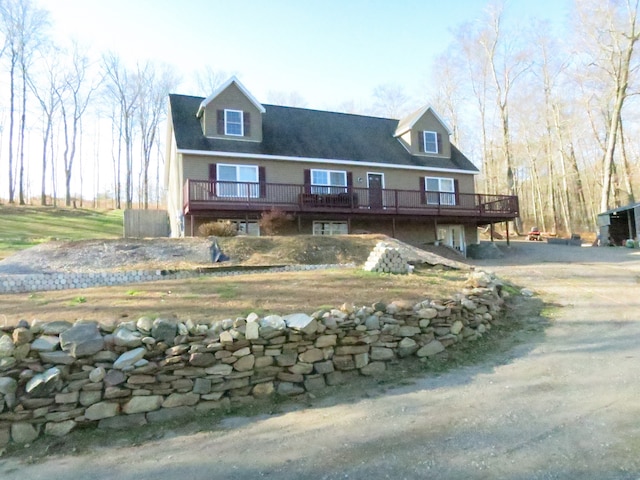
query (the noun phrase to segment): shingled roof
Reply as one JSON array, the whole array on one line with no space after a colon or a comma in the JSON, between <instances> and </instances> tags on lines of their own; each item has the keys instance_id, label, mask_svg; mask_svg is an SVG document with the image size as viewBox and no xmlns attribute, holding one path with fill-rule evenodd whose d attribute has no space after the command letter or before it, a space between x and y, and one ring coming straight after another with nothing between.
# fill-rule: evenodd
<instances>
[{"instance_id":1,"label":"shingled roof","mask_svg":"<svg viewBox=\"0 0 640 480\"><path fill-rule=\"evenodd\" d=\"M398 125L398 120L272 105L263 105L266 111L263 115L263 141L259 143L210 138L204 136L196 114L204 98L200 97L170 94L170 105L175 138L179 150L209 151L213 153L227 152L282 157L296 157L387 164L403 166L460 170L475 174L479 171L468 158L452 145L452 158L445 158L411 155L394 136Z\"/></svg>"}]
</instances>

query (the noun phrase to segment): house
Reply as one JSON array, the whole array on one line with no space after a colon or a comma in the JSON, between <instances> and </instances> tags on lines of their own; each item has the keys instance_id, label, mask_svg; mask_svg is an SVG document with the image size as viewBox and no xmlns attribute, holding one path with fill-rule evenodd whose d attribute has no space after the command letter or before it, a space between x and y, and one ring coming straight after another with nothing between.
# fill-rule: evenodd
<instances>
[{"instance_id":1,"label":"house","mask_svg":"<svg viewBox=\"0 0 640 480\"><path fill-rule=\"evenodd\" d=\"M383 233L416 245L439 241L463 252L468 244L477 242L477 226L512 220L518 216L518 197L474 193L474 176L479 173L473 163L451 143L449 129L432 108L425 107L401 120L261 104L234 76L207 98L173 94L169 96L169 111L166 171L167 204L173 236L197 236L199 224L219 220L231 220L243 233L260 235L258 220L262 212L277 209L291 214L294 220L285 234L314 234Z\"/></svg>"}]
</instances>

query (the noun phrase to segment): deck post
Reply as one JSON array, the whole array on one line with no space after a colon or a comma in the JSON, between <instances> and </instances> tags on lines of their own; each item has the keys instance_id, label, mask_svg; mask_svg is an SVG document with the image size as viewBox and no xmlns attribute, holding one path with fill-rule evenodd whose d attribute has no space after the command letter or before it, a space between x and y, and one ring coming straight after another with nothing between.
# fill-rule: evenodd
<instances>
[{"instance_id":1,"label":"deck post","mask_svg":"<svg viewBox=\"0 0 640 480\"><path fill-rule=\"evenodd\" d=\"M508 247L510 244L509 227L509 221L507 221L505 222L506 228L506 241Z\"/></svg>"},{"instance_id":2,"label":"deck post","mask_svg":"<svg viewBox=\"0 0 640 480\"><path fill-rule=\"evenodd\" d=\"M396 226L395 217L392 217L392 238L396 238Z\"/></svg>"},{"instance_id":3,"label":"deck post","mask_svg":"<svg viewBox=\"0 0 640 480\"><path fill-rule=\"evenodd\" d=\"M492 223L490 223L490 238L491 242L494 242L494 224Z\"/></svg>"},{"instance_id":4,"label":"deck post","mask_svg":"<svg viewBox=\"0 0 640 480\"><path fill-rule=\"evenodd\" d=\"M300 233L302 232L301 217L298 213L297 218L297 225L298 233Z\"/></svg>"},{"instance_id":5,"label":"deck post","mask_svg":"<svg viewBox=\"0 0 640 480\"><path fill-rule=\"evenodd\" d=\"M349 234L353 233L352 232L351 219L350 215L348 218L347 216L348 233Z\"/></svg>"},{"instance_id":6,"label":"deck post","mask_svg":"<svg viewBox=\"0 0 640 480\"><path fill-rule=\"evenodd\" d=\"M193 237L194 237L194 216L192 215L189 216L190 220L190 236Z\"/></svg>"}]
</instances>

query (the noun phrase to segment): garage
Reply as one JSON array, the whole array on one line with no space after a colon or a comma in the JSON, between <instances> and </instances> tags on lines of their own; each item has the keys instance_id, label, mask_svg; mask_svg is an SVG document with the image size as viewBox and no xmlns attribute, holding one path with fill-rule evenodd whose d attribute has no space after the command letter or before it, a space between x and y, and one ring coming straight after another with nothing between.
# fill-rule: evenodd
<instances>
[{"instance_id":1,"label":"garage","mask_svg":"<svg viewBox=\"0 0 640 480\"><path fill-rule=\"evenodd\" d=\"M628 239L638 240L638 234L636 226L640 220L640 203L636 203L627 206L621 207L604 212L598 215L599 238L601 239L601 245L612 245L623 246Z\"/></svg>"}]
</instances>

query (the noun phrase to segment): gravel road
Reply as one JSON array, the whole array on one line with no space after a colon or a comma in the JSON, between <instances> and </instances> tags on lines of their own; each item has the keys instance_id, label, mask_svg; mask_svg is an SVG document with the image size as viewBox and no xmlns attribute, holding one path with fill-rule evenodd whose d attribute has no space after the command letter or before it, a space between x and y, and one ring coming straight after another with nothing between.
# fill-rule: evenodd
<instances>
[{"instance_id":1,"label":"gravel road","mask_svg":"<svg viewBox=\"0 0 640 480\"><path fill-rule=\"evenodd\" d=\"M640 477L640 251L620 248L585 248L514 242L504 259L474 262L535 291L548 301L560 305L544 335L531 336L529 341L478 365L457 369L436 377L420 379L410 385L360 399L325 399L313 406L271 416L229 418L213 431L169 437L135 446L111 447L78 456L53 455L34 465L15 458L0 460L1 479L176 479L369 479L636 479Z\"/></svg>"}]
</instances>

